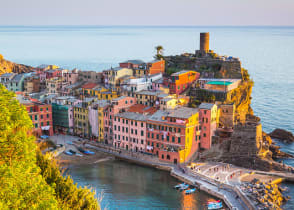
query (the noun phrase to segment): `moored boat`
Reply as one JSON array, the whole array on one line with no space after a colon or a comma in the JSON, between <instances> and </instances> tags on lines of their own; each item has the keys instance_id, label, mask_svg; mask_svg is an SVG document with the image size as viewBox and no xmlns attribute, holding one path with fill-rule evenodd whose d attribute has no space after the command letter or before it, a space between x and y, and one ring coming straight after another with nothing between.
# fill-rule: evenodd
<instances>
[{"instance_id":1,"label":"moored boat","mask_svg":"<svg viewBox=\"0 0 294 210\"><path fill-rule=\"evenodd\" d=\"M193 189L186 190L185 193L186 194L191 194L196 192L196 188L191 188Z\"/></svg>"},{"instance_id":2,"label":"moored boat","mask_svg":"<svg viewBox=\"0 0 294 210\"><path fill-rule=\"evenodd\" d=\"M189 185L187 184L182 185L179 189L181 191L185 190L189 188Z\"/></svg>"},{"instance_id":3,"label":"moored boat","mask_svg":"<svg viewBox=\"0 0 294 210\"><path fill-rule=\"evenodd\" d=\"M65 151L64 153L71 156L74 154L69 151Z\"/></svg>"},{"instance_id":4,"label":"moored boat","mask_svg":"<svg viewBox=\"0 0 294 210\"><path fill-rule=\"evenodd\" d=\"M182 187L184 184L185 186L185 183L181 183L181 184L176 185L175 184L174 189L178 189Z\"/></svg>"},{"instance_id":5,"label":"moored boat","mask_svg":"<svg viewBox=\"0 0 294 210\"><path fill-rule=\"evenodd\" d=\"M223 208L222 202L220 201L214 201L210 202L207 202L207 208L210 210L220 209Z\"/></svg>"}]
</instances>

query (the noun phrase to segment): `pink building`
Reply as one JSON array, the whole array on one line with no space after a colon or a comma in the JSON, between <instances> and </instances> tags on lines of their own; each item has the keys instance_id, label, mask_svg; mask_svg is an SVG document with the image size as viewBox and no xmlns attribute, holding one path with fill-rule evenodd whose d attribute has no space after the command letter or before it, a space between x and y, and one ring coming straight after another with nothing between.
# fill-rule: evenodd
<instances>
[{"instance_id":1,"label":"pink building","mask_svg":"<svg viewBox=\"0 0 294 210\"><path fill-rule=\"evenodd\" d=\"M147 116L143 114L131 112L122 112L124 113L119 113L114 116L114 125L113 130L114 138L113 145L116 147L137 152L139 151L141 152L145 151L146 143L146 124Z\"/></svg>"},{"instance_id":2,"label":"pink building","mask_svg":"<svg viewBox=\"0 0 294 210\"><path fill-rule=\"evenodd\" d=\"M75 84L78 80L78 72L77 70L74 70L70 71L63 73L63 80L69 84L70 85Z\"/></svg>"},{"instance_id":3,"label":"pink building","mask_svg":"<svg viewBox=\"0 0 294 210\"><path fill-rule=\"evenodd\" d=\"M127 112L119 113L114 116L113 129L114 137L113 146L137 152L142 152L146 150L146 121L149 116L157 111L156 108L143 105L139 104L135 104L127 109Z\"/></svg>"},{"instance_id":4,"label":"pink building","mask_svg":"<svg viewBox=\"0 0 294 210\"><path fill-rule=\"evenodd\" d=\"M200 103L199 110L200 114L199 116L199 120L201 127L201 138L200 136L201 148L204 149L210 149L210 148L212 144L212 136L214 136L217 128L217 106L214 104L206 103L202 103L201 105Z\"/></svg>"},{"instance_id":5,"label":"pink building","mask_svg":"<svg viewBox=\"0 0 294 210\"><path fill-rule=\"evenodd\" d=\"M107 108L104 113L104 120L103 118L104 124L104 140L106 144L112 144L113 142L113 123L114 115L118 114L120 112L124 112L126 108L127 108L135 104L136 104L136 98L126 96L122 96L118 98L112 100L111 105L108 107Z\"/></svg>"}]
</instances>

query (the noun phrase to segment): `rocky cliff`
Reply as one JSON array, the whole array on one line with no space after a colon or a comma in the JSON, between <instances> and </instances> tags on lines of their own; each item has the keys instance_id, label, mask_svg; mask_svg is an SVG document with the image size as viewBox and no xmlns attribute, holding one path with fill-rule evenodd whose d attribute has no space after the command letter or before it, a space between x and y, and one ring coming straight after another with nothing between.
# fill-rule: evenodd
<instances>
[{"instance_id":1,"label":"rocky cliff","mask_svg":"<svg viewBox=\"0 0 294 210\"><path fill-rule=\"evenodd\" d=\"M4 73L8 73L12 72L17 73L24 73L34 71L35 67L34 69L33 67L21 64L17 64L10 61L5 60L3 56L3 55L0 54L0 75Z\"/></svg>"}]
</instances>

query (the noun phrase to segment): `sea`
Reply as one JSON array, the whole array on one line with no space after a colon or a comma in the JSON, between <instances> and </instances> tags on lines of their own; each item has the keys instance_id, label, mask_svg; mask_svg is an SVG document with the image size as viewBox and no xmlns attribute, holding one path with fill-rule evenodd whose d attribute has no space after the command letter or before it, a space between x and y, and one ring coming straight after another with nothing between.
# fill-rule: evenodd
<instances>
[{"instance_id":1,"label":"sea","mask_svg":"<svg viewBox=\"0 0 294 210\"><path fill-rule=\"evenodd\" d=\"M276 128L282 128L294 132L294 27L274 27L266 26L242 27L166 26L0 26L0 53L8 60L18 63L35 66L43 64L54 64L63 68L100 71L118 66L118 63L130 59L141 59L147 62L152 60L156 52L155 46L162 45L164 49L164 55L174 55L186 52L192 53L199 48L199 32L210 32L210 49L221 55L239 57L242 62L242 66L247 69L255 83L252 94L252 107L255 114L261 118L264 132L270 132ZM116 162L111 164L102 163L94 167L78 167L69 171L80 185L88 184L99 191L100 186L104 189L103 207L108 206L108 209L116 209L117 204L121 204L121 209L186 209L182 204L185 200L185 196L171 190L172 184L177 183L168 174L148 168L140 167L136 169L130 164ZM206 194L194 195L191 209L201 209L201 199L203 204L210 197ZM292 210L294 205L294 187L290 184L285 184L290 187L288 194L293 197L283 208ZM294 154L294 144L285 144L277 142L282 146L282 150ZM289 164L294 166L294 160L283 160Z\"/></svg>"}]
</instances>

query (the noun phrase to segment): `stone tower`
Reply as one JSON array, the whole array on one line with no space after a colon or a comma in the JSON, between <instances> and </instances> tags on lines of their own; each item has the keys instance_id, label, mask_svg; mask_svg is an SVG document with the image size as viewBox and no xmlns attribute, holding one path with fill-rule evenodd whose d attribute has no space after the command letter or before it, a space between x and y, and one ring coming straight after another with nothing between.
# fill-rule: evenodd
<instances>
[{"instance_id":1,"label":"stone tower","mask_svg":"<svg viewBox=\"0 0 294 210\"><path fill-rule=\"evenodd\" d=\"M208 53L209 51L209 32L203 32L205 33L200 33L200 51L203 52Z\"/></svg>"}]
</instances>

